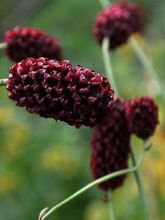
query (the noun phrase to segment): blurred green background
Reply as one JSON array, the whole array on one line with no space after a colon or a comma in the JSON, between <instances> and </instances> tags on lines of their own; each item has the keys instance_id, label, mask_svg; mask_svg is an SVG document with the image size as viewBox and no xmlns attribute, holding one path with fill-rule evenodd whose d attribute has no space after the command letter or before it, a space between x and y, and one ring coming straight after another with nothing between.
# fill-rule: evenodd
<instances>
[{"instance_id":1,"label":"blurred green background","mask_svg":"<svg viewBox=\"0 0 165 220\"><path fill-rule=\"evenodd\" d=\"M0 90L0 220L28 220L37 219L40 211L47 206L51 207L59 202L92 180L89 166L90 156L90 146L92 131L84 127L77 129L64 123L43 119L35 115L30 114L23 109L15 106L15 104L8 99L6 89L1 87ZM96 14L101 10L101 6L97 0L84 1L80 0L1 0L0 11L0 37L2 42L5 30L17 25L38 27L50 34L59 38L64 50L63 57L70 60L75 65L79 64L97 71L104 74L104 68L101 55L101 50L95 41L92 35L92 28ZM154 146L147 156L142 168L147 197L153 220L161 220L165 219L165 215L164 211L165 207L165 151L164 147L165 143L165 115L164 111L165 103L161 97L156 97L156 101L160 107L160 124L153 139ZM141 0L132 2L139 2L145 16L146 26L144 33L140 36L135 36L152 61L163 83L165 79L164 74L165 65L164 61L165 53L165 1L161 0ZM126 44L111 55L117 83L121 94L127 99L146 94L145 85L143 78L144 70L130 48ZM101 200L105 195L95 187L62 208L56 211L49 219L94 220L109 220L109 206ZM123 187L115 192L114 196L115 202L115 209L118 220L143 220L136 184L134 182L133 175L129 175ZM7 77L9 68L12 64L5 58L1 51L0 64L0 78ZM136 146L140 145L139 141L135 140Z\"/></svg>"}]
</instances>

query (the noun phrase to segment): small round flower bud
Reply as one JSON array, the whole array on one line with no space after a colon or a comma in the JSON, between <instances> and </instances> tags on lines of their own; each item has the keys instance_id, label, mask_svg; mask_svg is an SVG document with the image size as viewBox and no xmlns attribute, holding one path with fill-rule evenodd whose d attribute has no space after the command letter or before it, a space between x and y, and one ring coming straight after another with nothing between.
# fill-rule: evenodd
<instances>
[{"instance_id":1,"label":"small round flower bud","mask_svg":"<svg viewBox=\"0 0 165 220\"><path fill-rule=\"evenodd\" d=\"M130 124L130 128L131 132L135 134L139 137L143 139L146 139L150 137L154 133L159 120L158 119L158 107L154 102L152 98L148 97L142 97L134 99L127 103L127 106L126 104L128 119Z\"/></svg>"},{"instance_id":2,"label":"small round flower bud","mask_svg":"<svg viewBox=\"0 0 165 220\"><path fill-rule=\"evenodd\" d=\"M34 28L24 27L23 28L19 27L15 27L15 28L6 32L4 42L8 44L7 48L5 49L5 53L9 58L10 59L15 62L18 62L29 57L37 58L41 57L45 57L51 59L55 59L60 60L61 58L61 53L62 49L59 42L56 38L52 37L38 29Z\"/></svg>"}]
</instances>

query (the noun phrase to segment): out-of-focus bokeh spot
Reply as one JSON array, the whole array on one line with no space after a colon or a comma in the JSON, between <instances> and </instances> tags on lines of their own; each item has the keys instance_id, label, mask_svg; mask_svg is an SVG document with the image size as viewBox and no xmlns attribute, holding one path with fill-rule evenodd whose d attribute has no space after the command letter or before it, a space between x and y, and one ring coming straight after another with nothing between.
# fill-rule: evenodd
<instances>
[{"instance_id":1,"label":"out-of-focus bokeh spot","mask_svg":"<svg viewBox=\"0 0 165 220\"><path fill-rule=\"evenodd\" d=\"M17 158L21 152L21 151L27 140L28 139L29 129L27 126L28 125L20 124L16 124L12 126L8 129L7 138L5 143L5 147L2 153L7 157L12 160L13 159Z\"/></svg>"},{"instance_id":2,"label":"out-of-focus bokeh spot","mask_svg":"<svg viewBox=\"0 0 165 220\"><path fill-rule=\"evenodd\" d=\"M11 108L5 107L0 106L0 125L10 123L14 115L14 112Z\"/></svg>"},{"instance_id":3,"label":"out-of-focus bokeh spot","mask_svg":"<svg viewBox=\"0 0 165 220\"><path fill-rule=\"evenodd\" d=\"M61 177L72 178L77 174L78 176L79 169L81 165L80 166L80 162L79 158L77 158L70 154L69 150L63 149L61 150L59 146L57 149L57 145L55 148L50 150L46 150L46 152L43 152L43 154L41 160L41 166L42 168L50 171L54 171L58 172Z\"/></svg>"},{"instance_id":4,"label":"out-of-focus bokeh spot","mask_svg":"<svg viewBox=\"0 0 165 220\"><path fill-rule=\"evenodd\" d=\"M108 208L109 208L107 204L102 201L98 201L96 202L92 202L90 203L85 211L84 215L84 219L87 220L98 220L102 219L107 220L109 219L109 212Z\"/></svg>"},{"instance_id":5,"label":"out-of-focus bokeh spot","mask_svg":"<svg viewBox=\"0 0 165 220\"><path fill-rule=\"evenodd\" d=\"M0 194L11 194L15 192L17 190L18 186L17 178L16 173L10 172L4 172L6 173L1 173L0 176Z\"/></svg>"}]
</instances>

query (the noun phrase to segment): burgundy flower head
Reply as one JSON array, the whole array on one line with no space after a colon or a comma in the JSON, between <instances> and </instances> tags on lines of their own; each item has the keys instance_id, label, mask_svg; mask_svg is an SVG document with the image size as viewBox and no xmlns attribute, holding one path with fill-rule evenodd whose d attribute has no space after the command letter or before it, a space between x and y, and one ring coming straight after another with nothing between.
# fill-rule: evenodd
<instances>
[{"instance_id":1,"label":"burgundy flower head","mask_svg":"<svg viewBox=\"0 0 165 220\"><path fill-rule=\"evenodd\" d=\"M111 114L106 117L101 123L96 126L93 137L92 146L91 168L94 179L99 178L103 176L122 169L126 169L128 166L128 158L130 150L130 137L129 126L128 126L126 114L124 102L119 99L117 99L111 106L110 110ZM99 184L99 188L103 190L108 191L109 189L113 190L117 188L123 184L126 175L123 175L110 180L103 183Z\"/></svg>"},{"instance_id":2,"label":"burgundy flower head","mask_svg":"<svg viewBox=\"0 0 165 220\"><path fill-rule=\"evenodd\" d=\"M143 17L140 11L138 6L136 4L132 4L126 1L120 1L115 3L114 3L109 7L108 7L101 12L96 18L93 31L95 37L99 44L102 44L102 42L105 37L109 38L110 43L109 48L110 49L114 50L115 49L119 46L127 42L128 39L131 34L137 32L141 31L143 27Z\"/></svg>"},{"instance_id":3,"label":"burgundy flower head","mask_svg":"<svg viewBox=\"0 0 165 220\"><path fill-rule=\"evenodd\" d=\"M114 94L107 79L94 71L80 66L73 68L69 61L65 60L60 61L54 60L50 60L47 58L29 58L16 64L10 69L10 73L8 79L7 87L9 91L9 98L15 101L17 106L25 106L28 112L35 113L46 118L52 118L56 120L60 120L77 127L83 125L91 127L95 126L103 117L109 108L113 100Z\"/></svg>"},{"instance_id":4,"label":"burgundy flower head","mask_svg":"<svg viewBox=\"0 0 165 220\"><path fill-rule=\"evenodd\" d=\"M131 132L135 134L139 137L143 139L146 139L150 137L154 132L158 123L158 107L154 102L152 98L148 97L142 97L134 99L127 103L127 109L128 119L130 124L130 128Z\"/></svg>"},{"instance_id":5,"label":"burgundy flower head","mask_svg":"<svg viewBox=\"0 0 165 220\"><path fill-rule=\"evenodd\" d=\"M47 58L60 60L61 58L61 53L62 49L59 42L56 38L50 36L38 29L25 27L23 28L19 27L15 27L15 28L11 30L6 32L4 42L8 44L7 48L5 49L5 53L12 61L17 62L18 62L29 57L37 58L41 57L45 57Z\"/></svg>"}]
</instances>

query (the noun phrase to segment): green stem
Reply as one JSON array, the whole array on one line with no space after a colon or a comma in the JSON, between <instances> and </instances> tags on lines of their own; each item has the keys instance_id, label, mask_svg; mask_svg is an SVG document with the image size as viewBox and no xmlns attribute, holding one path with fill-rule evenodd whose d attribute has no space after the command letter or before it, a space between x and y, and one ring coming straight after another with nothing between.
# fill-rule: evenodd
<instances>
[{"instance_id":1,"label":"green stem","mask_svg":"<svg viewBox=\"0 0 165 220\"><path fill-rule=\"evenodd\" d=\"M134 173L137 184L140 195L142 205L143 211L145 218L145 220L149 220L150 218L149 208L148 207L145 194L144 190L143 183L141 176L141 175L138 169L134 171ZM136 166L137 163L135 155L133 148L131 150L131 154L132 162L133 166Z\"/></svg>"},{"instance_id":2,"label":"green stem","mask_svg":"<svg viewBox=\"0 0 165 220\"><path fill-rule=\"evenodd\" d=\"M0 86L5 86L7 84L7 80L9 79L0 79Z\"/></svg>"},{"instance_id":3,"label":"green stem","mask_svg":"<svg viewBox=\"0 0 165 220\"><path fill-rule=\"evenodd\" d=\"M134 37L133 36L131 37L130 38L128 42L131 47L138 58L146 70L146 73L149 79L154 83L156 88L158 92L159 93L164 90L161 90L162 86L162 84L160 80L156 71L152 65L150 61L139 45Z\"/></svg>"},{"instance_id":4,"label":"green stem","mask_svg":"<svg viewBox=\"0 0 165 220\"><path fill-rule=\"evenodd\" d=\"M7 48L8 44L6 43L0 43L0 49L4 49Z\"/></svg>"},{"instance_id":5,"label":"green stem","mask_svg":"<svg viewBox=\"0 0 165 220\"><path fill-rule=\"evenodd\" d=\"M157 76L156 72L152 66L146 55L144 54L142 50L139 46L136 41L132 36L129 41L130 46L133 48L136 54L140 60L142 62L148 73L155 81L156 82L160 89L160 82L158 77ZM111 84L114 88L118 97L118 90L114 79L113 74L112 68L110 60L108 60L109 53L109 42L107 38L105 38L103 42L103 47L102 45L104 62L107 74L111 81ZM138 188L140 195L141 200L143 208L145 220L150 220L148 207L145 197L144 189L141 177L139 172L137 168L134 172ZM133 151L132 149L131 154L132 163L136 168L136 159ZM104 8L106 6L102 3L104 2L100 0L101 3Z\"/></svg>"},{"instance_id":6,"label":"green stem","mask_svg":"<svg viewBox=\"0 0 165 220\"><path fill-rule=\"evenodd\" d=\"M48 207L45 208L41 211L39 215L38 220L42 220L43 216L47 213L48 209Z\"/></svg>"},{"instance_id":7,"label":"green stem","mask_svg":"<svg viewBox=\"0 0 165 220\"><path fill-rule=\"evenodd\" d=\"M115 79L114 80L114 76L111 63L109 49L109 40L108 38L104 38L103 41L102 46L103 62L104 60L105 70L107 75L110 81L110 84L115 91L116 96L118 96L118 94L119 96L118 91Z\"/></svg>"},{"instance_id":8,"label":"green stem","mask_svg":"<svg viewBox=\"0 0 165 220\"><path fill-rule=\"evenodd\" d=\"M58 204L56 205L47 212L42 216L41 217L42 210L40 214L40 219L43 220L44 220L49 216L56 210L63 206L64 205L77 197L81 194L85 192L91 188L95 186L113 178L133 172L138 169L138 168L141 164L144 158L145 149L143 149L141 156L136 166L126 169L121 170L104 176L90 183L73 194Z\"/></svg>"},{"instance_id":9,"label":"green stem","mask_svg":"<svg viewBox=\"0 0 165 220\"><path fill-rule=\"evenodd\" d=\"M118 90L116 85L115 80L113 76L113 73L111 63L109 59L108 47L109 45L108 40L106 37L103 42L103 47L102 45L103 50L103 54L104 62L108 78L111 80L111 85L113 89L114 87L117 96L119 96ZM138 170L136 170L135 173L135 177L137 184L140 195L141 200L143 208L144 214L145 219L147 220L151 219L149 217L149 212L146 199L145 198L144 190L142 180L140 174ZM136 162L135 157L133 152L131 152L132 165L136 166Z\"/></svg>"},{"instance_id":10,"label":"green stem","mask_svg":"<svg viewBox=\"0 0 165 220\"><path fill-rule=\"evenodd\" d=\"M111 191L109 191L109 206L110 216L110 220L115 220L116 218L115 219L115 214L113 204L113 192Z\"/></svg>"}]
</instances>

